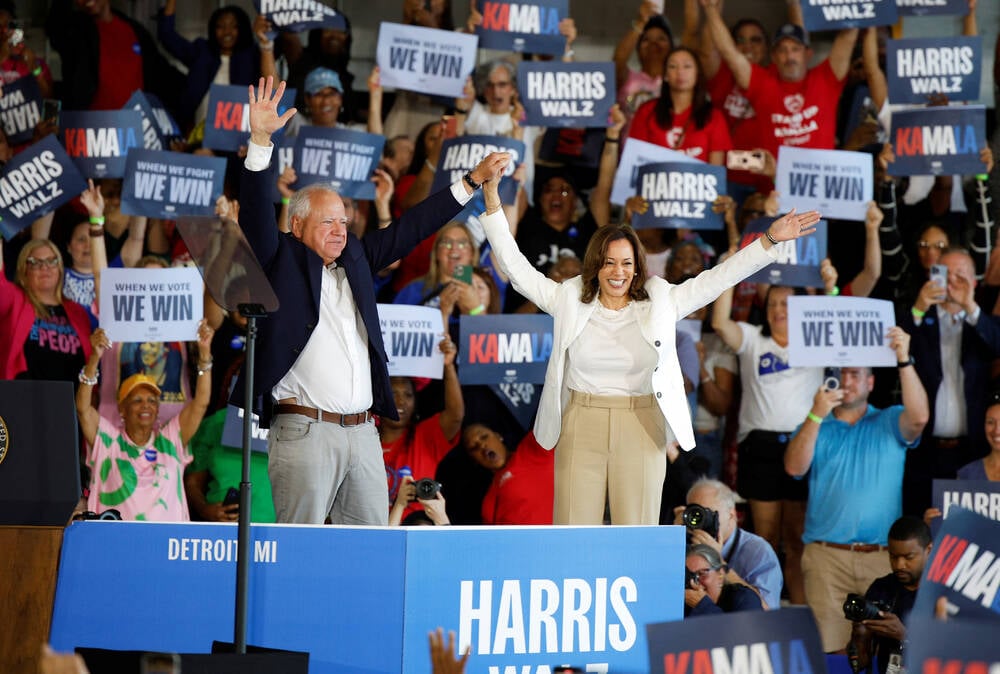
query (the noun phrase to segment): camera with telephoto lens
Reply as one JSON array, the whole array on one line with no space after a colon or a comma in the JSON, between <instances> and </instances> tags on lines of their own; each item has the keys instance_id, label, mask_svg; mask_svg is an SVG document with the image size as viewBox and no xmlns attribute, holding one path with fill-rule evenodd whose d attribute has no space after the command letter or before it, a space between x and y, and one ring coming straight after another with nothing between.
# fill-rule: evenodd
<instances>
[{"instance_id":1,"label":"camera with telephoto lens","mask_svg":"<svg viewBox=\"0 0 1000 674\"><path fill-rule=\"evenodd\" d=\"M436 495L440 490L442 485L431 478L421 478L414 483L417 499L426 500L434 499Z\"/></svg>"},{"instance_id":2,"label":"camera with telephoto lens","mask_svg":"<svg viewBox=\"0 0 1000 674\"><path fill-rule=\"evenodd\" d=\"M891 606L885 602L876 600L874 601L866 599L863 595L851 593L847 597L843 605L843 611L846 619L855 622L879 618L879 612L883 610L887 612L891 610Z\"/></svg>"},{"instance_id":3,"label":"camera with telephoto lens","mask_svg":"<svg viewBox=\"0 0 1000 674\"><path fill-rule=\"evenodd\" d=\"M696 504L689 504L685 509L682 515L682 521L688 530L688 541L690 544L691 538L691 532L695 530L704 530L714 539L718 539L719 529L719 521L718 512Z\"/></svg>"},{"instance_id":4,"label":"camera with telephoto lens","mask_svg":"<svg viewBox=\"0 0 1000 674\"><path fill-rule=\"evenodd\" d=\"M690 589L693 587L699 587L700 585L699 577L697 573L692 571L689 569L685 569L685 589Z\"/></svg>"}]
</instances>

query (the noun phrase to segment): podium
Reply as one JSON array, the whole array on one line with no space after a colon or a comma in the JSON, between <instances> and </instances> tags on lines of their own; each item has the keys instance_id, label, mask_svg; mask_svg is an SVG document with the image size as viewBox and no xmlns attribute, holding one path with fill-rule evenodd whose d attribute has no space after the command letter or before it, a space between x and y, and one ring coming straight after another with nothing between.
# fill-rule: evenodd
<instances>
[{"instance_id":1,"label":"podium","mask_svg":"<svg viewBox=\"0 0 1000 674\"><path fill-rule=\"evenodd\" d=\"M0 558L0 615L8 616L17 627L0 631L0 667L6 672L36 673L41 645L47 640L63 529L80 497L79 449L73 385L68 382L18 381L0 380L0 548L4 553Z\"/></svg>"},{"instance_id":2,"label":"podium","mask_svg":"<svg viewBox=\"0 0 1000 674\"><path fill-rule=\"evenodd\" d=\"M309 653L310 674L429 674L428 632L439 626L455 630L458 639L473 645L467 671L543 671L561 663L626 674L649 671L645 625L683 617L684 527L426 527L400 528L287 525L252 525L251 542L248 644ZM231 606L238 529L234 524L84 521L66 528L50 642L60 652L80 647L189 653L208 652L212 639L225 639L233 630Z\"/></svg>"}]
</instances>

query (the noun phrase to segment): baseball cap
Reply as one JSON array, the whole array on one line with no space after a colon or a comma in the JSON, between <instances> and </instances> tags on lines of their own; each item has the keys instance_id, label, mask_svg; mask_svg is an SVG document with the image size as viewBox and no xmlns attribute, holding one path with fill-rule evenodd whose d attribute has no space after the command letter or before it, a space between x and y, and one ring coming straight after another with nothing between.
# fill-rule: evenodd
<instances>
[{"instance_id":1,"label":"baseball cap","mask_svg":"<svg viewBox=\"0 0 1000 674\"><path fill-rule=\"evenodd\" d=\"M335 72L327 68L319 67L310 71L305 80L304 87L305 92L309 95L313 95L322 90L329 87L334 89L342 93L343 89L339 75Z\"/></svg>"},{"instance_id":2,"label":"baseball cap","mask_svg":"<svg viewBox=\"0 0 1000 674\"><path fill-rule=\"evenodd\" d=\"M806 47L810 46L808 35L802 27L791 23L784 24L776 31L772 45L777 45L783 39L789 38L795 40Z\"/></svg>"},{"instance_id":3,"label":"baseball cap","mask_svg":"<svg viewBox=\"0 0 1000 674\"><path fill-rule=\"evenodd\" d=\"M154 390L159 397L161 393L161 390L152 377L142 373L137 373L130 376L120 385L118 393L118 404L122 403L138 386L146 386Z\"/></svg>"}]
</instances>

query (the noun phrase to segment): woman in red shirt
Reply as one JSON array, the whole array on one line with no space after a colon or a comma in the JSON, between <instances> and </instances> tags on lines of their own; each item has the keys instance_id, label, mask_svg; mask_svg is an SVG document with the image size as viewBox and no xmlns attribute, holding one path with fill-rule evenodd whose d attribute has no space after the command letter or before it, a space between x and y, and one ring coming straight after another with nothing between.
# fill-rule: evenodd
<instances>
[{"instance_id":1,"label":"woman in red shirt","mask_svg":"<svg viewBox=\"0 0 1000 674\"><path fill-rule=\"evenodd\" d=\"M689 48L679 47L672 50L666 60L663 92L660 97L646 103L637 110L629 131L630 137L667 147L711 164L724 165L726 152L733 147L728 128L720 111L713 106L708 94L707 87L697 55Z\"/></svg>"}]
</instances>

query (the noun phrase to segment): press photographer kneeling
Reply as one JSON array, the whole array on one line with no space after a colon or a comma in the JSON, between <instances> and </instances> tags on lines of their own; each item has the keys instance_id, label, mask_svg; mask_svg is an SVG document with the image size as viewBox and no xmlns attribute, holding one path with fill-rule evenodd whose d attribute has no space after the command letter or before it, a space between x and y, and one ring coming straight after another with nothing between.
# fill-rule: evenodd
<instances>
[{"instance_id":1,"label":"press photographer kneeling","mask_svg":"<svg viewBox=\"0 0 1000 674\"><path fill-rule=\"evenodd\" d=\"M874 580L864 596L849 594L843 606L846 619L853 621L851 638L847 651L853 672L867 671L873 674L901 674L902 652L906 637L905 621L913 607L921 576L932 547L931 531L921 519L905 515L894 522L888 533L888 551L892 573ZM872 670L872 659L877 657L878 669Z\"/></svg>"}]
</instances>

